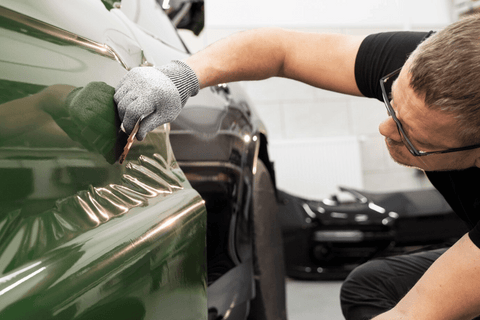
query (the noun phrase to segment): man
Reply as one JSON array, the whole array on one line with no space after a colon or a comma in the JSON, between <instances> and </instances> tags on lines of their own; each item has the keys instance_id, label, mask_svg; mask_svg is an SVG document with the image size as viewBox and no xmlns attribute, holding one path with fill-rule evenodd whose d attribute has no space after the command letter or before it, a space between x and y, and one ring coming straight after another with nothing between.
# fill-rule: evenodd
<instances>
[{"instance_id":1,"label":"man","mask_svg":"<svg viewBox=\"0 0 480 320\"><path fill-rule=\"evenodd\" d=\"M140 140L153 128L176 117L189 96L196 94L200 88L232 81L265 79L274 76L290 78L324 89L349 94L376 98L384 102L390 116L379 125L392 158L398 163L423 169L433 184L446 198L452 207L470 226L472 230L449 249L424 252L411 255L372 261L354 270L344 283L341 295L343 313L347 319L471 319L480 315L480 272L480 190L480 51L480 17L473 16L454 23L438 33L404 32L375 34L365 37L330 34L315 34L268 28L240 33L222 40L181 62L177 61L158 68L137 68L130 71L117 87L115 98L125 130L129 133L141 115L153 113L144 119L138 134Z\"/></svg>"}]
</instances>

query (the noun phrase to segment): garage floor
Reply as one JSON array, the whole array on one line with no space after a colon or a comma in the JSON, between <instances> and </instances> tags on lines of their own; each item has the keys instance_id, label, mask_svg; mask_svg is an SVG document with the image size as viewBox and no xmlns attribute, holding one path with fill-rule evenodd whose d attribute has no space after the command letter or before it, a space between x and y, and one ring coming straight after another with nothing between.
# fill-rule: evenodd
<instances>
[{"instance_id":1,"label":"garage floor","mask_svg":"<svg viewBox=\"0 0 480 320\"><path fill-rule=\"evenodd\" d=\"M317 320L321 319L338 320L344 320L341 311L339 299L341 281L300 281L287 278L286 287L287 285L287 312L289 320Z\"/></svg>"}]
</instances>

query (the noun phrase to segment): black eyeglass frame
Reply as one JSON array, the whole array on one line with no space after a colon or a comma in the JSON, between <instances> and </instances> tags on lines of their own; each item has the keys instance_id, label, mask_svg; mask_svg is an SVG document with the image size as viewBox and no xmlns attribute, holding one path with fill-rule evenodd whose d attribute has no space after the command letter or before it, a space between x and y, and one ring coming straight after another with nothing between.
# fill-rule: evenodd
<instances>
[{"instance_id":1,"label":"black eyeglass frame","mask_svg":"<svg viewBox=\"0 0 480 320\"><path fill-rule=\"evenodd\" d=\"M391 78L399 74L402 68L399 68L380 79L380 85L385 106L389 115L390 115L396 124L398 130L403 142L408 150L412 155L417 157L430 155L435 154L440 154L449 153L474 149L480 148L480 144L476 144L468 146L455 148L451 148L444 150L426 152L428 151L421 151L415 148L411 142L408 138L403 129L402 125L396 116L395 111L391 105L390 100L386 91L385 87L385 83Z\"/></svg>"}]
</instances>

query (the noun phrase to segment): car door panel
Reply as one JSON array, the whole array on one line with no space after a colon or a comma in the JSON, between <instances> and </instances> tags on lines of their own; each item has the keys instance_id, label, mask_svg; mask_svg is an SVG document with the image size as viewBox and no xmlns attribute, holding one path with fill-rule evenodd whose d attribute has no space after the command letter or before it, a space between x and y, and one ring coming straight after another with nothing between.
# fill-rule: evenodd
<instances>
[{"instance_id":1,"label":"car door panel","mask_svg":"<svg viewBox=\"0 0 480 320\"><path fill-rule=\"evenodd\" d=\"M0 49L0 165L0 319L33 319L207 319L205 242L206 212L204 201L192 187L175 160L169 140L169 126L165 125L154 131L141 143L135 143L124 164L111 164L110 158L87 143L99 138L92 134L101 123L84 123L76 132L71 129L76 122L68 122L68 99L75 89L96 80L114 86L125 73L125 68L143 63L140 45L130 37L114 36L112 30L105 33L112 42L109 46L53 24L56 20L46 18L48 11L33 17L27 15L31 6L47 7L58 2L1 1L9 7L0 7L0 39L9 45ZM112 13L103 6L93 6L86 0L83 9L96 10L91 17L106 17ZM119 131L114 147L123 147ZM112 118L112 125L118 126L118 118ZM117 50L109 50L113 43L118 46ZM83 7L81 0L75 6Z\"/></svg>"}]
</instances>

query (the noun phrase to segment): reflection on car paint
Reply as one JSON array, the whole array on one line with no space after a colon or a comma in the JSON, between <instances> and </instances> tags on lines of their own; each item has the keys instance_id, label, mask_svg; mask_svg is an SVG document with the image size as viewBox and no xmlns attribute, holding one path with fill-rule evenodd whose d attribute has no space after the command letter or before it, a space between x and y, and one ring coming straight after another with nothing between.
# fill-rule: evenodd
<instances>
[{"instance_id":1,"label":"reflection on car paint","mask_svg":"<svg viewBox=\"0 0 480 320\"><path fill-rule=\"evenodd\" d=\"M116 163L118 146L123 147L113 103L105 117L84 118L73 116L69 109L71 94L86 90L90 81L119 78L124 70L111 53L104 53L96 43L4 8L0 6L0 39L16 43L7 52L8 57L1 56L0 107L0 319L193 319L206 319L206 266L205 253L206 213L204 201L190 185L177 163L171 149L167 125L149 134L143 142L134 144L124 166ZM22 55L15 55L19 44L31 48ZM35 48L51 58L35 60ZM90 101L82 100L80 106L86 108Z\"/></svg>"},{"instance_id":2,"label":"reflection on car paint","mask_svg":"<svg viewBox=\"0 0 480 320\"><path fill-rule=\"evenodd\" d=\"M164 266L149 277L160 277L166 283L176 283L179 275L190 267L204 264L205 228L205 213L204 202L190 187L175 161L170 148L162 148L163 154L155 153L150 157L139 155L136 161L130 161L123 169L120 165L111 166L90 152L48 147L52 139L38 139L32 148L25 147L30 141L24 137L23 146L17 148L8 140L0 148L0 170L3 179L14 182L18 178L16 169L30 169L30 174L26 175L9 190L2 190L0 224L0 264L3 268L0 280L0 295L4 296L0 303L6 308L0 313L2 319L21 314L27 315L37 309L44 316L50 315L50 308L55 309L61 296L57 294L50 294L49 286L69 291L64 298L72 299L72 295L82 296L81 286L88 284L87 273L93 280L110 271L107 267L111 264L118 268L143 251L149 263L156 262ZM62 182L65 193L75 193L69 197L56 198L58 194L53 187L52 202L48 198L48 192L35 190L35 182L45 172L53 173L54 182ZM197 282L189 286L200 299L205 299L205 270L193 270L188 277L196 278ZM114 169L122 171L122 179L116 183L105 183ZM167 140L167 125L162 133L155 133L149 136L147 143L157 140ZM81 262L81 258L92 249L101 256L97 260ZM29 296L8 307L9 295L19 295ZM74 176L83 176L85 183L92 182L98 186L89 185L84 191ZM104 232L116 234L117 241L106 245ZM148 216L145 211L136 213L132 209L139 207L150 207ZM52 208L46 210L43 205L35 206L39 201L51 204ZM47 199L31 199L31 195L45 195ZM68 287L62 286L65 280L59 280L67 273ZM176 193L175 201L164 196ZM129 213L123 224L118 219ZM52 166L46 170L42 170L45 164ZM180 276L183 288L186 279ZM99 169L94 164L105 163ZM42 148L41 142L47 144L47 148ZM75 156L80 156L80 161L75 160ZM182 239L182 244L177 243L178 239ZM175 271L170 275L170 267ZM185 246L192 248L184 251ZM200 256L193 253L202 252ZM130 263L125 266L128 271ZM159 288L159 284L151 284Z\"/></svg>"},{"instance_id":3,"label":"reflection on car paint","mask_svg":"<svg viewBox=\"0 0 480 320\"><path fill-rule=\"evenodd\" d=\"M205 299L205 270L187 270L192 266L202 265L205 242L205 213L204 202L191 188L176 164L169 149L166 156L156 153L151 157L139 156L137 161L131 161L125 166L120 183L110 183L100 187L89 186L87 190L77 190L73 196L55 200L55 205L50 209L43 211L41 205L35 213L35 199L28 199L29 195L35 194L34 188L22 189L22 184L1 201L0 230L0 264L3 268L0 280L0 295L4 296L0 303L5 307L0 313L1 319L8 319L12 316L29 315L34 309L47 318L57 308L62 295L51 293L50 286L65 293L65 300L83 296L82 287L89 284L89 279L97 281L104 275L108 277L113 268L128 269L139 259L150 265L160 264L161 268L152 273L148 278L160 278L149 284L160 290L161 285L154 282L160 280L171 285L181 280L181 286L194 291L199 300ZM17 162L25 169L25 156L35 157L35 147L30 154L28 148L12 151L12 146L0 149L3 178L14 181L16 177L8 174L7 164L14 168ZM77 169L74 162L61 161L65 153L45 148L39 161L29 160L32 171L50 155L54 163L69 164L67 171ZM19 294L28 297L8 306L8 299ZM82 262L82 257L87 254L92 255L91 250L100 257ZM149 207L149 213L132 211L138 207ZM109 280L115 282L130 281L119 276ZM185 286L187 278L197 279L196 283ZM106 241L113 233L118 241ZM164 197L175 192L177 196L172 199ZM183 297L190 299L190 293ZM137 305L143 300L137 298ZM90 172L95 176L96 169ZM91 290L97 290L93 284ZM76 306L76 312L82 311ZM124 266L126 260L131 262ZM31 176L35 181L35 173ZM92 181L98 181L94 176ZM185 246L191 248L185 251Z\"/></svg>"},{"instance_id":4,"label":"reflection on car paint","mask_svg":"<svg viewBox=\"0 0 480 320\"><path fill-rule=\"evenodd\" d=\"M132 65L129 66L109 45L96 42L77 35L67 31L32 18L0 6L0 26L6 29L27 34L45 41L50 41L57 44L78 46L95 53L117 61L126 69L130 69Z\"/></svg>"}]
</instances>

